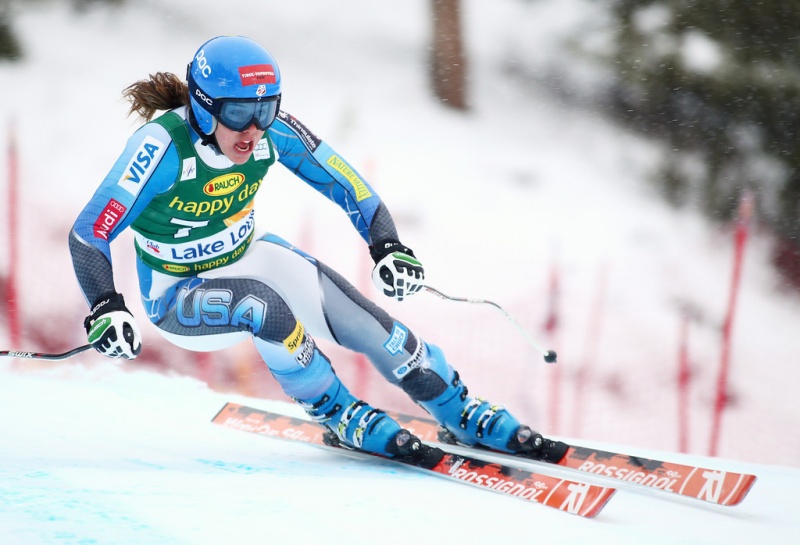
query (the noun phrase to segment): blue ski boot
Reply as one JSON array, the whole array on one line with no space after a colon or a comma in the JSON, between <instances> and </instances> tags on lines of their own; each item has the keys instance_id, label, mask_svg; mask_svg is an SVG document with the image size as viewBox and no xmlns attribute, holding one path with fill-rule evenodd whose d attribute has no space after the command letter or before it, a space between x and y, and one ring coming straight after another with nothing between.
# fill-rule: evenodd
<instances>
[{"instance_id":1,"label":"blue ski boot","mask_svg":"<svg viewBox=\"0 0 800 545\"><path fill-rule=\"evenodd\" d=\"M445 452L441 449L424 444L420 439L405 429L401 429L388 444L386 448L386 456L394 460L411 465L431 469L444 457ZM358 450L343 442L329 427L323 434L323 440L326 445L347 449Z\"/></svg>"},{"instance_id":2,"label":"blue ski boot","mask_svg":"<svg viewBox=\"0 0 800 545\"><path fill-rule=\"evenodd\" d=\"M273 350L273 345L266 343L257 346L265 360L273 362L269 369L287 395L291 397L317 422L325 426L330 431L323 436L327 444L381 455L414 465L435 465L444 454L441 450L422 444L420 440L401 428L397 422L384 413L352 395L335 374L328 359L319 350L309 335L304 335L302 342L302 351L297 358L287 357L282 348Z\"/></svg>"},{"instance_id":3,"label":"blue ski boot","mask_svg":"<svg viewBox=\"0 0 800 545\"><path fill-rule=\"evenodd\" d=\"M340 442L352 448L389 456L387 447L402 427L382 411L353 396L336 376L334 381L321 396L308 400L295 399L311 418L325 426L337 437Z\"/></svg>"},{"instance_id":4,"label":"blue ski boot","mask_svg":"<svg viewBox=\"0 0 800 545\"><path fill-rule=\"evenodd\" d=\"M469 446L480 446L499 451L552 462L560 460L566 451L567 445L546 439L521 423L501 405L495 405L479 397L469 397L467 388L460 379L458 373L447 363L441 350L434 345L426 344L420 365L407 374L400 384L404 391L439 422L443 428L439 438L445 442L458 443Z\"/></svg>"},{"instance_id":5,"label":"blue ski boot","mask_svg":"<svg viewBox=\"0 0 800 545\"><path fill-rule=\"evenodd\" d=\"M433 467L445 454L439 449L423 444L416 436L412 435L384 412L355 397L334 374L332 383L321 395L309 400L294 399L314 420L324 425L328 430L324 437L326 444L378 454L410 464L425 467ZM317 352L314 357L319 357L327 364L327 360ZM317 364L324 365L321 361Z\"/></svg>"}]
</instances>

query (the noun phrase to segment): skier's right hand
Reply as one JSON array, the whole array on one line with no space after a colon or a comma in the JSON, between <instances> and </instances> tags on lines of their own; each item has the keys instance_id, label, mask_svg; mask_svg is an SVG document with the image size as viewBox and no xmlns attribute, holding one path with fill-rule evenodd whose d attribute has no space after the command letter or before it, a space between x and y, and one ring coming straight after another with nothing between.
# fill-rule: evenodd
<instances>
[{"instance_id":1,"label":"skier's right hand","mask_svg":"<svg viewBox=\"0 0 800 545\"><path fill-rule=\"evenodd\" d=\"M413 251L396 240L392 239L387 239L370 246L370 253L376 264L372 273L372 280L376 287L385 295L399 301L418 292L424 288L425 275L423 266L416 258Z\"/></svg>"},{"instance_id":2,"label":"skier's right hand","mask_svg":"<svg viewBox=\"0 0 800 545\"><path fill-rule=\"evenodd\" d=\"M88 342L99 352L107 357L133 359L140 353L142 345L141 334L135 319L125 305L122 295L114 292L103 295L93 306L91 314L85 319L84 324L88 337Z\"/></svg>"}]
</instances>

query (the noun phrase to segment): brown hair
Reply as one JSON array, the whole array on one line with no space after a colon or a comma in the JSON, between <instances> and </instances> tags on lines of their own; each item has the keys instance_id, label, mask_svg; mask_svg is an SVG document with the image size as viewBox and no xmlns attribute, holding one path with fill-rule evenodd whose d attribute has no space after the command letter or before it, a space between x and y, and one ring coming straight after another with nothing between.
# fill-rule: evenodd
<instances>
[{"instance_id":1,"label":"brown hair","mask_svg":"<svg viewBox=\"0 0 800 545\"><path fill-rule=\"evenodd\" d=\"M140 117L147 121L151 120L156 111L166 111L181 106L189 104L189 98L188 85L172 73L158 72L150 75L149 79L137 81L124 89L122 93L123 97L131 103L129 115L136 113Z\"/></svg>"}]
</instances>

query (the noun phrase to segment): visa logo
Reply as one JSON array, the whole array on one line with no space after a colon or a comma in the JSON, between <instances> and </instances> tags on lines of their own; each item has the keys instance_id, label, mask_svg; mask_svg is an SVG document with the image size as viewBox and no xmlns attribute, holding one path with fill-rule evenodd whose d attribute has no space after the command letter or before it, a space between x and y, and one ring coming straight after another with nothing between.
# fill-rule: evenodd
<instances>
[{"instance_id":1,"label":"visa logo","mask_svg":"<svg viewBox=\"0 0 800 545\"><path fill-rule=\"evenodd\" d=\"M151 135L147 135L144 139L133 155L133 156L125 169L121 178L118 182L119 186L127 191L132 195L136 196L141 188L141 182L149 176L150 172L157 163L166 148L165 144Z\"/></svg>"}]
</instances>

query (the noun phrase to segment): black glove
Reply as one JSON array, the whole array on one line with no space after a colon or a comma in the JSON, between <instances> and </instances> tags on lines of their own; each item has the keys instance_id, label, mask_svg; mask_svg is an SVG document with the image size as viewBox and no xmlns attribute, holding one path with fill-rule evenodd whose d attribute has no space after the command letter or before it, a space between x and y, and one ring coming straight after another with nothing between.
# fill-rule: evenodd
<instances>
[{"instance_id":1,"label":"black glove","mask_svg":"<svg viewBox=\"0 0 800 545\"><path fill-rule=\"evenodd\" d=\"M372 273L372 279L377 288L387 296L403 301L405 297L416 293L424 288L424 269L421 263L416 259L412 250L394 239L387 239L370 246L370 253L376 264Z\"/></svg>"},{"instance_id":2,"label":"black glove","mask_svg":"<svg viewBox=\"0 0 800 545\"><path fill-rule=\"evenodd\" d=\"M112 292L103 296L93 305L91 313L84 321L84 326L87 332L89 343L99 352L107 357L133 359L140 353L142 345L141 334L135 319L125 305L123 295Z\"/></svg>"}]
</instances>

